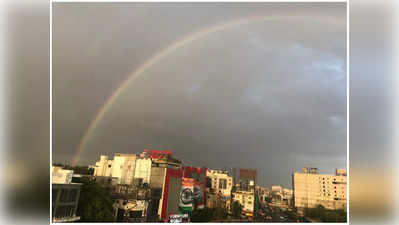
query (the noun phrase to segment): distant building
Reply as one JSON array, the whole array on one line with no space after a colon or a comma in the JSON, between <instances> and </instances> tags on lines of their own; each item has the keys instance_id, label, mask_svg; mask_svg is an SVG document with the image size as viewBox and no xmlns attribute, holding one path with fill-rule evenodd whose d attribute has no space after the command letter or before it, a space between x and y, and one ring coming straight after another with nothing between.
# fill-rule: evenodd
<instances>
[{"instance_id":1,"label":"distant building","mask_svg":"<svg viewBox=\"0 0 399 225\"><path fill-rule=\"evenodd\" d=\"M254 169L242 169L242 168L238 171L240 171L239 176L239 181L241 188L246 189L248 189L251 185L254 189L255 184L256 186L257 176L257 171Z\"/></svg>"},{"instance_id":2,"label":"distant building","mask_svg":"<svg viewBox=\"0 0 399 225\"><path fill-rule=\"evenodd\" d=\"M346 209L347 203L347 181L346 170L343 169L337 170L335 175L325 174L319 174L317 168L304 168L303 172L294 172L292 176L293 188L293 194L294 204L298 209L311 208L321 205L328 209Z\"/></svg>"},{"instance_id":3,"label":"distant building","mask_svg":"<svg viewBox=\"0 0 399 225\"><path fill-rule=\"evenodd\" d=\"M80 193L81 184L77 184L71 182L73 174L73 170L65 170L60 167L56 167L52 166L51 170L52 174L52 222L58 223L59 222L71 222L78 221L81 217L76 216L76 212L78 204Z\"/></svg>"},{"instance_id":4,"label":"distant building","mask_svg":"<svg viewBox=\"0 0 399 225\"><path fill-rule=\"evenodd\" d=\"M206 175L210 179L211 183L211 188L212 188L218 193L220 193L225 196L231 196L231 193L233 185L233 177L229 176L227 171L218 170L214 170L208 169Z\"/></svg>"},{"instance_id":5,"label":"distant building","mask_svg":"<svg viewBox=\"0 0 399 225\"><path fill-rule=\"evenodd\" d=\"M219 170L212 170L208 169L206 174L208 181L208 185L206 195L207 193L207 207L211 208L220 207L226 208L230 212L231 199L231 195L233 186L233 178L229 175L227 171Z\"/></svg>"},{"instance_id":6,"label":"distant building","mask_svg":"<svg viewBox=\"0 0 399 225\"><path fill-rule=\"evenodd\" d=\"M232 170L233 180L235 180L232 191L232 198L231 205L234 201L238 201L243 207L243 211L242 212L245 216L253 218L255 209L255 189L257 178L257 171L254 169L233 168Z\"/></svg>"},{"instance_id":7,"label":"distant building","mask_svg":"<svg viewBox=\"0 0 399 225\"><path fill-rule=\"evenodd\" d=\"M242 206L242 214L245 216L249 217L253 217L254 216L255 204L255 196L254 189L252 190L245 190L237 189L233 191L232 196L232 201L238 201Z\"/></svg>"},{"instance_id":8,"label":"distant building","mask_svg":"<svg viewBox=\"0 0 399 225\"><path fill-rule=\"evenodd\" d=\"M272 192L277 192L282 193L282 187L280 186L272 186L271 188Z\"/></svg>"},{"instance_id":9,"label":"distant building","mask_svg":"<svg viewBox=\"0 0 399 225\"><path fill-rule=\"evenodd\" d=\"M111 173L113 160L109 160L108 157L109 156L103 155L100 156L100 161L96 162L95 165L94 176L102 176L107 177L111 176Z\"/></svg>"},{"instance_id":10,"label":"distant building","mask_svg":"<svg viewBox=\"0 0 399 225\"><path fill-rule=\"evenodd\" d=\"M255 188L257 196L258 195L260 203L266 204L267 203L267 199L271 197L271 190L269 188L260 186L256 186Z\"/></svg>"}]
</instances>

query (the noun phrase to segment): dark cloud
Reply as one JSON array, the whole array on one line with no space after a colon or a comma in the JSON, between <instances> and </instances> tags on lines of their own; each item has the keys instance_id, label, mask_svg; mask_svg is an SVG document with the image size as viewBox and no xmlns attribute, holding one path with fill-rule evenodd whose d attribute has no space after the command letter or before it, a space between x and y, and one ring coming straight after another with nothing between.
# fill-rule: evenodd
<instances>
[{"instance_id":1,"label":"dark cloud","mask_svg":"<svg viewBox=\"0 0 399 225\"><path fill-rule=\"evenodd\" d=\"M169 149L186 163L213 168L250 167L258 169L260 183L266 185L279 184L291 186L291 171L307 166L319 167L322 171L332 173L334 168L346 167L346 4L266 4L262 3L242 4L223 3L201 4L162 4L154 3L106 4L56 3L53 12L53 87L53 161L71 160L86 130L106 100L135 69L158 52L185 35L220 23L253 16L273 17L277 20L240 25L208 35L181 48L154 64L124 90L93 132L81 157L80 163L94 163L100 153L131 152L140 152L145 148ZM295 20L287 18L293 15L297 16Z\"/></svg>"}]
</instances>

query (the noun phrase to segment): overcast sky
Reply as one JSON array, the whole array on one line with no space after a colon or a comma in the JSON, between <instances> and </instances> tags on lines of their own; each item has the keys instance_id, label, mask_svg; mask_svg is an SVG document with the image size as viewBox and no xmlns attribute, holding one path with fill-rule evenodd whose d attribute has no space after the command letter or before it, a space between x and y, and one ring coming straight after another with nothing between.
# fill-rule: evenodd
<instances>
[{"instance_id":1,"label":"overcast sky","mask_svg":"<svg viewBox=\"0 0 399 225\"><path fill-rule=\"evenodd\" d=\"M89 125L109 97L135 70L153 56L183 37L216 25L247 18L274 18L230 27L217 31L184 45L156 62L125 88L104 115L90 136L81 155L79 164L94 164L100 154L127 153L139 153L148 148L172 150L174 156L181 159L185 164L213 168L245 167L258 169L258 183L268 186L275 184L291 187L291 173L305 166L317 167L326 173L333 173L335 168L346 168L346 8L344 3L315 4L215 3L188 4L176 3L137 3L111 4L55 3L53 10L53 162L71 161Z\"/></svg>"}]
</instances>

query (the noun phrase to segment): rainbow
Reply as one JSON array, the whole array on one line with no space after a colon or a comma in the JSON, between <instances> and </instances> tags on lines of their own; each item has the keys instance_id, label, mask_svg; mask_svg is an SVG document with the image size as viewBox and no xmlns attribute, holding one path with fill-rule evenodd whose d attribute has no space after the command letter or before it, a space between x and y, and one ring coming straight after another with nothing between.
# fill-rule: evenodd
<instances>
[{"instance_id":1,"label":"rainbow","mask_svg":"<svg viewBox=\"0 0 399 225\"><path fill-rule=\"evenodd\" d=\"M258 17L243 18L215 25L210 27L204 28L196 32L187 35L171 44L162 50L158 52L138 67L132 74L128 76L105 102L89 125L81 140L73 157L72 161L72 165L76 165L91 135L94 131L99 123L103 118L106 113L112 106L127 86L135 80L153 65L182 47L188 44L203 38L211 34L242 25L245 25L262 22L289 19L296 21L305 19L312 19L312 17L296 16L288 16L284 17L278 16L273 17L267 16ZM333 18L324 17L322 22L326 22L332 25L337 24L337 20ZM339 25L341 24L338 20Z\"/></svg>"}]
</instances>

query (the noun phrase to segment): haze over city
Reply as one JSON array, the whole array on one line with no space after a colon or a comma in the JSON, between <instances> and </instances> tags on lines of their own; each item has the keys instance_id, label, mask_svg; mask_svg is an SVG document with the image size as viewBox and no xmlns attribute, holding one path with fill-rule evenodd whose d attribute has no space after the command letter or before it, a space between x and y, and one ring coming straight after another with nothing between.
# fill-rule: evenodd
<instances>
[{"instance_id":1,"label":"haze over city","mask_svg":"<svg viewBox=\"0 0 399 225\"><path fill-rule=\"evenodd\" d=\"M114 153L139 153L146 149L170 149L175 157L190 165L221 169L234 167L253 168L258 171L258 184L268 186L275 184L291 187L291 173L306 166L319 168L321 172L333 173L335 168L346 168L347 161L346 140L346 4L332 3L327 7L314 4L276 4L256 3L216 4L170 3L166 6L158 3L113 4L55 3L53 12L53 162L72 162L75 156L79 165L94 164L102 153L112 157ZM134 80L128 83L124 82L143 66L147 65ZM93 130L87 131L94 120ZM112 104L105 104L112 97ZM79 148L81 153L76 157Z\"/></svg>"}]
</instances>

